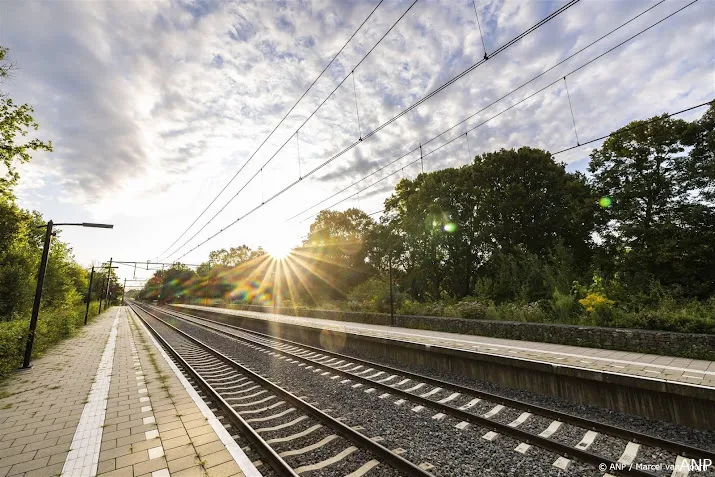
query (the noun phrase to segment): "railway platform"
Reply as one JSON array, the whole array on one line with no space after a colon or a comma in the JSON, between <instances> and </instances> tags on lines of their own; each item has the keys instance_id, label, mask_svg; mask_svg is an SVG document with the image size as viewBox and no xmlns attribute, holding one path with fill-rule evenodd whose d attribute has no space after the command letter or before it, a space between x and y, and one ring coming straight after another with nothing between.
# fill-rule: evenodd
<instances>
[{"instance_id":1,"label":"railway platform","mask_svg":"<svg viewBox=\"0 0 715 477\"><path fill-rule=\"evenodd\" d=\"M33 362L32 369L17 372L0 385L0 476L101 476L105 477L232 476L256 476L260 474L223 425L171 361L142 324L123 307L113 307L106 311L76 336L61 343Z\"/></svg>"},{"instance_id":2,"label":"railway platform","mask_svg":"<svg viewBox=\"0 0 715 477\"><path fill-rule=\"evenodd\" d=\"M174 305L173 309L193 313L333 351L348 353L353 352L430 371L480 380L510 388L555 396L576 402L698 428L715 429L715 362L677 357L459 334L259 312L192 305Z\"/></svg>"},{"instance_id":3,"label":"railway platform","mask_svg":"<svg viewBox=\"0 0 715 477\"><path fill-rule=\"evenodd\" d=\"M715 389L715 361L710 361L668 356L591 348L450 333L310 318L259 312L189 305L178 305L187 308L201 310L218 310L222 313L243 316L302 326L389 339L426 345L444 347L472 352L583 369L635 376L672 382L698 385Z\"/></svg>"}]
</instances>

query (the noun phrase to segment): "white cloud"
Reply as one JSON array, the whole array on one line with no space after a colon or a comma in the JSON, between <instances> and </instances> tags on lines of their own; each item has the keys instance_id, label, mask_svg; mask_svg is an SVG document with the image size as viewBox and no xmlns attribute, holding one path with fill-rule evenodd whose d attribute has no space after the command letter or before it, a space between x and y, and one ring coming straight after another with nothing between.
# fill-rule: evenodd
<instances>
[{"instance_id":1,"label":"white cloud","mask_svg":"<svg viewBox=\"0 0 715 477\"><path fill-rule=\"evenodd\" d=\"M58 197L93 216L116 216L128 230L151 226L152 232L133 242L126 234L106 242L107 249L121 247L128 253L153 257L175 239L234 174L368 14L377 2L288 1L273 5L266 2L167 1L155 2L31 2L6 4L0 24L0 43L7 44L21 68L9 91L14 98L34 104L41 137L54 140L55 153L38 155L22 170L21 201L42 210ZM601 2L585 0L391 125L186 258L198 262L212 249L248 242L256 245L267 232L280 233L282 220L388 162L471 114L647 7L654 2ZM354 93L358 96L362 135L378 126L481 58L483 51L471 1L440 1L419 2L355 72L355 87L350 77L300 132L301 173L305 173L358 139ZM699 2L630 44L568 78L580 139L586 140L606 133L632 120L682 108L713 98L714 61L713 2ZM206 237L297 179L298 163L294 131L410 5L411 1L383 2L374 16L210 211L209 218L289 139L287 146L197 239ZM530 145L556 150L576 143L563 85L558 84L469 134L472 155L500 148ZM489 53L566 2L480 1L476 4ZM665 2L632 25L425 147L428 152L561 76L650 23L685 5L680 2ZM427 157L426 171L467 162L466 143L459 141ZM359 205L368 212L378 210L390 187L402 176L401 172L361 195ZM349 194L416 159L413 155L352 189ZM583 161L589 149L581 148L559 157L566 162ZM419 163L404 172L410 178L419 171ZM357 197L337 207L357 206Z\"/></svg>"}]
</instances>

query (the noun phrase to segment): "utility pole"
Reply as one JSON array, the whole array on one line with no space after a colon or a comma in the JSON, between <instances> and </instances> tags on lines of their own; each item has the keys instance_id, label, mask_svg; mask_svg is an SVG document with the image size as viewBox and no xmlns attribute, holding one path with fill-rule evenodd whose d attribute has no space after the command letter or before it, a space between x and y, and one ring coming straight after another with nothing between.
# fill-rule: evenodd
<instances>
[{"instance_id":1,"label":"utility pole","mask_svg":"<svg viewBox=\"0 0 715 477\"><path fill-rule=\"evenodd\" d=\"M107 278L107 282L105 296L105 311L108 306L109 296L109 291L111 283L111 278L112 260L114 260L110 257L109 265L108 269ZM101 307L101 301L100 303L100 309Z\"/></svg>"},{"instance_id":2,"label":"utility pole","mask_svg":"<svg viewBox=\"0 0 715 477\"><path fill-rule=\"evenodd\" d=\"M124 298L126 290L126 277L124 280L124 283L122 291L122 295L121 304L125 303L124 302Z\"/></svg>"},{"instance_id":3,"label":"utility pole","mask_svg":"<svg viewBox=\"0 0 715 477\"><path fill-rule=\"evenodd\" d=\"M102 278L102 284L100 288L99 299L100 297L98 308L98 316L101 312L102 304L104 290L106 286L107 277Z\"/></svg>"},{"instance_id":4,"label":"utility pole","mask_svg":"<svg viewBox=\"0 0 715 477\"><path fill-rule=\"evenodd\" d=\"M84 325L86 325L87 324L89 308L91 299L91 294L94 272L94 266L92 266L89 282L87 297L86 304L86 308L84 320Z\"/></svg>"},{"instance_id":5,"label":"utility pole","mask_svg":"<svg viewBox=\"0 0 715 477\"><path fill-rule=\"evenodd\" d=\"M206 289L204 295L204 306L208 306L208 299L210 284L211 263L211 260L209 260L208 265L208 271L206 285Z\"/></svg>"},{"instance_id":6,"label":"utility pole","mask_svg":"<svg viewBox=\"0 0 715 477\"><path fill-rule=\"evenodd\" d=\"M389 274L389 280L390 300L390 304L391 326L395 326L394 318L394 300L393 289L392 266L392 250L390 250L388 258Z\"/></svg>"},{"instance_id":7,"label":"utility pole","mask_svg":"<svg viewBox=\"0 0 715 477\"><path fill-rule=\"evenodd\" d=\"M110 260L108 270L107 286L106 290L105 299L105 311L108 306L109 302L109 292L111 284L111 280L112 260L113 260L110 256Z\"/></svg>"},{"instance_id":8,"label":"utility pole","mask_svg":"<svg viewBox=\"0 0 715 477\"><path fill-rule=\"evenodd\" d=\"M36 291L33 304L30 326L22 368L26 369L31 367L30 363L32 348L34 341L35 333L41 302L41 297L47 265L48 257L51 241L53 234L53 221L49 220L46 226L46 232L41 261L37 281Z\"/></svg>"},{"instance_id":9,"label":"utility pole","mask_svg":"<svg viewBox=\"0 0 715 477\"><path fill-rule=\"evenodd\" d=\"M118 267L112 265L112 260L110 257L110 261L107 267L107 273L106 277L103 281L102 285L100 289L100 299L98 311L98 315L102 310L102 300L104 299L105 303L104 309L108 308L108 294L111 281L111 270ZM106 266L102 265L102 269Z\"/></svg>"}]
</instances>

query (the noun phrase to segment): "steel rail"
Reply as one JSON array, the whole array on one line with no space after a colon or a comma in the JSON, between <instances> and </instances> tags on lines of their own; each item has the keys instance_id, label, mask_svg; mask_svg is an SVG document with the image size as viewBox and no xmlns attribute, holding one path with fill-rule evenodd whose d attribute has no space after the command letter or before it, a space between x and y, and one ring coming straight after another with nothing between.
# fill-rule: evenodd
<instances>
[{"instance_id":1,"label":"steel rail","mask_svg":"<svg viewBox=\"0 0 715 477\"><path fill-rule=\"evenodd\" d=\"M251 370L224 354L165 321L142 307L134 304L147 314L158 320L181 336L203 348L230 366L235 368L252 380L269 389L283 400L300 409L306 414L321 422L343 437L380 458L382 462L409 476L418 477L434 477L430 473L355 430L306 402L262 376Z\"/></svg>"},{"instance_id":2,"label":"steel rail","mask_svg":"<svg viewBox=\"0 0 715 477\"><path fill-rule=\"evenodd\" d=\"M506 406L558 420L573 425L637 443L666 450L691 459L711 459L715 462L715 452L615 426L567 413L506 397L423 375L367 360L346 355L305 344L251 330L234 325L222 323L208 318L161 308L162 311L200 319L245 332L342 359L346 359L381 370L395 374L400 374L412 379L423 381L428 384L445 388L450 388L465 394L471 394L477 397ZM391 341L395 341L389 338L382 338ZM440 348L438 345L431 348Z\"/></svg>"},{"instance_id":3,"label":"steel rail","mask_svg":"<svg viewBox=\"0 0 715 477\"><path fill-rule=\"evenodd\" d=\"M165 349L179 362L181 366L220 409L222 413L232 425L236 426L261 456L265 459L266 463L282 477L299 477L293 470L253 429L189 363L184 359L180 355L137 311L136 308L149 315L157 317L143 308L130 303L129 306L136 315L144 324Z\"/></svg>"},{"instance_id":4,"label":"steel rail","mask_svg":"<svg viewBox=\"0 0 715 477\"><path fill-rule=\"evenodd\" d=\"M609 472L617 475L651 477L655 475L635 468L619 470L619 466L617 462L611 459L594 454L514 427L431 400L348 372L337 369L290 352L282 350L200 323L195 323L188 321L196 326L200 326L218 333L268 348L306 363L317 364L333 372L370 386L416 403L469 423L483 427L527 443L567 457L572 457L596 467L605 465ZM177 318L186 320L180 316L172 315ZM344 357L352 361L358 361L348 357ZM290 343L294 346L302 346L298 344ZM315 352L325 353L321 349ZM161 310L166 314L171 316L171 314ZM401 374L396 369L395 374Z\"/></svg>"}]
</instances>

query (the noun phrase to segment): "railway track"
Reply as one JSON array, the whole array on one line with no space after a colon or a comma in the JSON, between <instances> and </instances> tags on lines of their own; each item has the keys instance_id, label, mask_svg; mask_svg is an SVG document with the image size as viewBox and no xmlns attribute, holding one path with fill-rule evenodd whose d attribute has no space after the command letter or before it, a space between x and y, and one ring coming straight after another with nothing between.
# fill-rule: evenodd
<instances>
[{"instance_id":1,"label":"railway track","mask_svg":"<svg viewBox=\"0 0 715 477\"><path fill-rule=\"evenodd\" d=\"M592 421L579 417L509 399L383 365L296 343L195 316L151 307L156 311L174 319L179 319L242 342L252 349L321 374L328 374L337 383L348 385L353 389L374 395L376 399L398 398L394 403L399 406L409 402L409 409L415 412L439 411L431 417L438 420L448 416L457 420L456 429L463 432L470 426L489 429L481 438L490 441L502 435L512 437L518 444L512 451L526 455L533 446L550 451L560 456L552 463L556 468L567 469L573 458L599 469L607 469L600 475L666 475L662 471L653 473L641 469L649 467L648 457L667 460L678 468L691 460L712 458L711 452L640 433ZM559 437L579 435L583 437L574 445ZM688 475L683 473L672 473L668 471L667 475ZM622 449L618 454L613 453L616 448Z\"/></svg>"},{"instance_id":2,"label":"railway track","mask_svg":"<svg viewBox=\"0 0 715 477\"><path fill-rule=\"evenodd\" d=\"M327 410L321 410L259 374L168 323L154 313L132 303L131 308L182 369L220 411L222 416L238 429L267 465L279 476L316 475L338 475L357 477L379 470L379 475L394 476L428 477L429 473L400 456L400 449L393 451L379 444L380 437L368 437L359 432L360 428L347 426L338 418L332 417ZM305 446L308 439L318 442Z\"/></svg>"}]
</instances>

